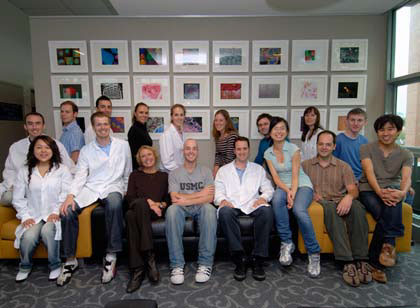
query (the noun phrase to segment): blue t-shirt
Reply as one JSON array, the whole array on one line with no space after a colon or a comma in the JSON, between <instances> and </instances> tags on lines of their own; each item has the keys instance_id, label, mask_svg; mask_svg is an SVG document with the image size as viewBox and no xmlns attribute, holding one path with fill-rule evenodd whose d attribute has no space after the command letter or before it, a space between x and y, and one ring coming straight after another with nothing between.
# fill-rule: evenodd
<instances>
[{"instance_id":1,"label":"blue t-shirt","mask_svg":"<svg viewBox=\"0 0 420 308\"><path fill-rule=\"evenodd\" d=\"M261 139L259 144L258 153L254 161L256 163L262 166L264 162L264 154L267 149L271 146L271 139L269 138L264 138L262 139Z\"/></svg>"},{"instance_id":2,"label":"blue t-shirt","mask_svg":"<svg viewBox=\"0 0 420 308\"><path fill-rule=\"evenodd\" d=\"M360 146L368 143L368 139L362 135L358 135L357 138L353 139L349 137L343 133L340 133L336 139L336 148L333 153L334 156L344 161L350 165L357 180L359 180L362 174L362 170L360 156Z\"/></svg>"}]
</instances>

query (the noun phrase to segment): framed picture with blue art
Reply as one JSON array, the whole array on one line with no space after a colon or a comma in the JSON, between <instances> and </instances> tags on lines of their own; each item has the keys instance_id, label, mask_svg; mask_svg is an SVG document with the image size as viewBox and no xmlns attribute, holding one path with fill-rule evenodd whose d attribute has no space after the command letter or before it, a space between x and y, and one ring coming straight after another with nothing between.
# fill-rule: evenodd
<instances>
[{"instance_id":1,"label":"framed picture with blue art","mask_svg":"<svg viewBox=\"0 0 420 308\"><path fill-rule=\"evenodd\" d=\"M289 45L289 40L270 40L264 41L260 40L252 41L252 49L253 53L252 62L252 72L271 72L288 71Z\"/></svg>"},{"instance_id":2,"label":"framed picture with blue art","mask_svg":"<svg viewBox=\"0 0 420 308\"><path fill-rule=\"evenodd\" d=\"M185 116L184 125L184 131L186 138L201 139L206 139L204 140L210 139L210 110L191 109L187 109L187 112Z\"/></svg>"},{"instance_id":3,"label":"framed picture with blue art","mask_svg":"<svg viewBox=\"0 0 420 308\"><path fill-rule=\"evenodd\" d=\"M160 137L163 133L166 127L170 126L170 110L168 109L158 109L160 110L150 108L149 111L149 118L147 124L147 129L149 133L149 134L153 140L159 140Z\"/></svg>"},{"instance_id":4,"label":"framed picture with blue art","mask_svg":"<svg viewBox=\"0 0 420 308\"><path fill-rule=\"evenodd\" d=\"M169 72L169 45L168 41L162 41L154 40L148 41L136 40L131 41L132 53L133 72Z\"/></svg>"},{"instance_id":5,"label":"framed picture with blue art","mask_svg":"<svg viewBox=\"0 0 420 308\"><path fill-rule=\"evenodd\" d=\"M93 90L93 94L95 99L103 95L108 97L111 99L113 107L124 106L131 107L131 91L130 80L129 76L119 75L93 75L92 78Z\"/></svg>"},{"instance_id":6,"label":"framed picture with blue art","mask_svg":"<svg viewBox=\"0 0 420 308\"><path fill-rule=\"evenodd\" d=\"M128 45L127 41L123 40L90 40L91 60L92 72L129 72L128 57Z\"/></svg>"},{"instance_id":7,"label":"framed picture with blue art","mask_svg":"<svg viewBox=\"0 0 420 308\"><path fill-rule=\"evenodd\" d=\"M238 132L240 136L248 137L249 135L249 110L247 109L226 109L228 112L231 119L235 128ZM214 113L215 113L219 110L218 109L214 109ZM214 114L213 117L214 119Z\"/></svg>"},{"instance_id":8,"label":"framed picture with blue art","mask_svg":"<svg viewBox=\"0 0 420 308\"><path fill-rule=\"evenodd\" d=\"M176 103L180 103L186 106L190 106L203 107L209 106L210 100L210 80L209 76L186 76L178 75L174 77L174 100Z\"/></svg>"},{"instance_id":9,"label":"framed picture with blue art","mask_svg":"<svg viewBox=\"0 0 420 308\"><path fill-rule=\"evenodd\" d=\"M331 71L346 71L367 70L368 50L368 39L340 39L338 40L332 40L332 48Z\"/></svg>"},{"instance_id":10,"label":"framed picture with blue art","mask_svg":"<svg viewBox=\"0 0 420 308\"><path fill-rule=\"evenodd\" d=\"M48 41L49 48L50 68L51 73L88 73L88 61L87 52L86 41Z\"/></svg>"},{"instance_id":11,"label":"framed picture with blue art","mask_svg":"<svg viewBox=\"0 0 420 308\"><path fill-rule=\"evenodd\" d=\"M248 72L249 54L249 41L213 41L213 59L212 63L213 67L213 72Z\"/></svg>"},{"instance_id":12,"label":"framed picture with blue art","mask_svg":"<svg viewBox=\"0 0 420 308\"><path fill-rule=\"evenodd\" d=\"M132 115L131 110L125 109L115 110L115 108L112 112L111 121L111 128L113 132L113 136L119 138L126 140L127 140L127 135L132 123L132 119L131 117Z\"/></svg>"}]
</instances>

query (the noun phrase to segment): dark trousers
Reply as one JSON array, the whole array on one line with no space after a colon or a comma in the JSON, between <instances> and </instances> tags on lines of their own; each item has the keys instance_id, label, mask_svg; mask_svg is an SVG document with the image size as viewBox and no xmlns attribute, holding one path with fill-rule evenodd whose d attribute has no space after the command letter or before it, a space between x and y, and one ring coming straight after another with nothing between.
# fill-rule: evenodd
<instances>
[{"instance_id":1,"label":"dark trousers","mask_svg":"<svg viewBox=\"0 0 420 308\"><path fill-rule=\"evenodd\" d=\"M382 246L385 242L395 246L395 238L404 235L404 226L402 222L402 202L398 202L396 206L387 206L375 192L371 191L360 192L359 197L360 201L364 204L367 210L373 217L377 223L373 235L369 250L369 259L372 265L381 269L382 267L379 262L379 256L381 252Z\"/></svg>"},{"instance_id":2,"label":"dark trousers","mask_svg":"<svg viewBox=\"0 0 420 308\"><path fill-rule=\"evenodd\" d=\"M268 256L269 238L273 223L273 214L271 206L260 206L260 207L248 215L254 218L253 228L254 226L254 248L252 254L253 256L266 257ZM238 216L245 215L241 210L225 206L219 209L219 222L225 237L228 242L231 253L244 252L241 240L240 226Z\"/></svg>"},{"instance_id":3,"label":"dark trousers","mask_svg":"<svg viewBox=\"0 0 420 308\"><path fill-rule=\"evenodd\" d=\"M109 194L107 198L100 200L100 206L104 206L105 210L105 215L106 235L108 241L107 252L117 252L122 251L123 214L122 207L122 194L115 192ZM72 206L68 207L66 216L61 216L62 236L62 245L63 249L61 257L70 258L75 257L76 253L77 241L79 230L79 224L78 217L83 210L76 204L76 208L73 212Z\"/></svg>"}]
</instances>

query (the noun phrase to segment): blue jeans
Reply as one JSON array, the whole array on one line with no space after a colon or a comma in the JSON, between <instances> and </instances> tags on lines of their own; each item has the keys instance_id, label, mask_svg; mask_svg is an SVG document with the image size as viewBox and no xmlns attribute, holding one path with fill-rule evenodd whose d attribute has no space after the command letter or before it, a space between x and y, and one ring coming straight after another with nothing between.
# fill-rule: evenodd
<instances>
[{"instance_id":1,"label":"blue jeans","mask_svg":"<svg viewBox=\"0 0 420 308\"><path fill-rule=\"evenodd\" d=\"M300 231L301 230L305 246L309 253L309 254L320 253L320 247L316 239L311 219L308 213L308 208L312 202L313 194L313 190L308 187L299 187L296 193L292 210L297 220ZM281 241L285 243L292 243L292 234L289 223L289 212L287 208L287 194L284 190L277 188L273 196L272 203L276 227Z\"/></svg>"},{"instance_id":2,"label":"blue jeans","mask_svg":"<svg viewBox=\"0 0 420 308\"><path fill-rule=\"evenodd\" d=\"M200 230L199 247L198 264L208 266L212 266L217 239L216 238L217 225L216 210L211 204L203 204L201 205L182 206L176 205L171 205L168 209L165 216L166 231L166 237L168 245L170 264L170 268L180 267L184 267L185 263L183 252L184 252L182 239L185 223L185 217L191 217L198 222L199 232Z\"/></svg>"},{"instance_id":3,"label":"blue jeans","mask_svg":"<svg viewBox=\"0 0 420 308\"><path fill-rule=\"evenodd\" d=\"M20 251L21 261L19 266L20 270L29 272L33 266L32 259L33 254L41 239L47 249L48 253L48 257L49 269L53 270L60 267L61 263L59 254L60 246L60 241L55 240L56 228L54 223L41 221L28 229L24 232L21 238L20 245Z\"/></svg>"}]
</instances>

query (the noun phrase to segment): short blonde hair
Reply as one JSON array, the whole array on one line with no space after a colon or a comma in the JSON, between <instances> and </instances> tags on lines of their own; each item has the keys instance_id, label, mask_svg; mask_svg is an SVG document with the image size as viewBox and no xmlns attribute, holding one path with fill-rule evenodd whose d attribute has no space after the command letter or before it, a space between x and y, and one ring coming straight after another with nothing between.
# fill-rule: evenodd
<instances>
[{"instance_id":1,"label":"short blonde hair","mask_svg":"<svg viewBox=\"0 0 420 308\"><path fill-rule=\"evenodd\" d=\"M152 152L155 159L155 166L156 166L158 162L159 156L156 150L156 149L151 146L146 145L142 145L137 152L136 156L136 160L140 167L144 167L143 166L141 162L140 154L142 150L150 150Z\"/></svg>"}]
</instances>

